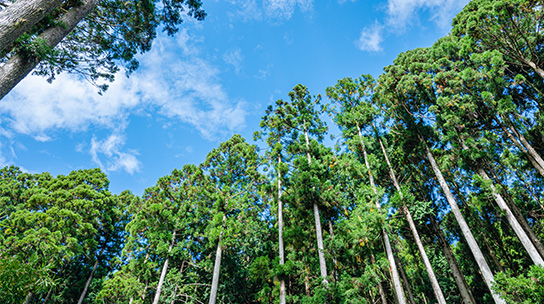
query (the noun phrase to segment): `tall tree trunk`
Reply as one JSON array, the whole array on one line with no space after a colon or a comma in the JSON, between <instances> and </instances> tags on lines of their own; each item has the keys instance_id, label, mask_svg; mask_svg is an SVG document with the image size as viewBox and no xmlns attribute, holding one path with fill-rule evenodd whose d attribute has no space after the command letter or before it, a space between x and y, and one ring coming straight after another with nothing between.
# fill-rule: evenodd
<instances>
[{"instance_id":1,"label":"tall tree trunk","mask_svg":"<svg viewBox=\"0 0 544 304\"><path fill-rule=\"evenodd\" d=\"M391 275L396 298L399 304L405 304L406 300L402 288L398 271L392 250L389 238L387 231L383 227L382 232L386 253L390 266ZM364 159L365 165L368 171L370 183L373 190L375 194L377 194L377 190L369 163L367 154L359 124L357 124L358 135L362 150ZM375 202L377 210L381 210L381 207L377 199Z\"/></svg>"},{"instance_id":2,"label":"tall tree trunk","mask_svg":"<svg viewBox=\"0 0 544 304\"><path fill-rule=\"evenodd\" d=\"M338 279L336 270L338 265L338 262L336 258L336 253L333 249L332 253L332 257L334 268L333 266L332 275L335 280L337 280ZM332 243L332 241L334 238L334 236L333 225L331 220L328 221L329 229L329 239Z\"/></svg>"},{"instance_id":3,"label":"tall tree trunk","mask_svg":"<svg viewBox=\"0 0 544 304\"><path fill-rule=\"evenodd\" d=\"M46 15L63 2L63 0L17 0L6 8L0 11L0 52L13 43L16 39L27 31L38 22Z\"/></svg>"},{"instance_id":4,"label":"tall tree trunk","mask_svg":"<svg viewBox=\"0 0 544 304\"><path fill-rule=\"evenodd\" d=\"M380 298L382 302L382 304L387 304L387 302L385 293L381 279L378 283L378 291L380 295ZM375 257L373 253L371 253L371 261L373 265L376 265L376 262Z\"/></svg>"},{"instance_id":5,"label":"tall tree trunk","mask_svg":"<svg viewBox=\"0 0 544 304\"><path fill-rule=\"evenodd\" d=\"M29 304L31 301L33 296L33 292L29 292L25 298L25 302L24 300L23 304Z\"/></svg>"},{"instance_id":6,"label":"tall tree trunk","mask_svg":"<svg viewBox=\"0 0 544 304\"><path fill-rule=\"evenodd\" d=\"M543 79L544 79L544 70L538 66L538 65L528 58L526 57L520 57L521 61L528 65L530 67Z\"/></svg>"},{"instance_id":7,"label":"tall tree trunk","mask_svg":"<svg viewBox=\"0 0 544 304\"><path fill-rule=\"evenodd\" d=\"M378 138L379 143L389 169L389 173L395 187L398 192L400 197L403 204L402 208L405 215L415 242L417 246L421 256L427 273L431 283L432 288L438 303L442 304L446 304L445 298L437 280L429 259L424 248L420 237L416 227L412 216L408 208L404 203L404 196L397 178L387 154L381 138Z\"/></svg>"},{"instance_id":8,"label":"tall tree trunk","mask_svg":"<svg viewBox=\"0 0 544 304\"><path fill-rule=\"evenodd\" d=\"M103 247L98 255L98 256L93 266L92 270L88 279L86 282L84 289L81 294L77 304L82 304L84 299L86 295L91 282L93 278L95 272L98 266L98 257L102 256L103 253L105 249L105 247Z\"/></svg>"},{"instance_id":9,"label":"tall tree trunk","mask_svg":"<svg viewBox=\"0 0 544 304\"><path fill-rule=\"evenodd\" d=\"M215 304L216 302L217 294L219 279L221 262L222 252L222 246L221 244L223 232L222 230L220 233L217 247L213 273L212 283L210 295L209 304ZM226 215L223 215L223 223L227 222L226 221Z\"/></svg>"},{"instance_id":10,"label":"tall tree trunk","mask_svg":"<svg viewBox=\"0 0 544 304\"><path fill-rule=\"evenodd\" d=\"M476 171L484 180L488 181L494 199L498 206L505 214L505 216L512 229L513 229L519 240L529 255L531 259L536 265L540 265L544 266L544 260L540 255L538 251L526 233L513 214L508 205L502 196L495 187L493 180L490 179L488 175L479 164L476 164ZM468 146L465 144L464 140L460 138L460 140L463 150L469 150Z\"/></svg>"},{"instance_id":11,"label":"tall tree trunk","mask_svg":"<svg viewBox=\"0 0 544 304\"><path fill-rule=\"evenodd\" d=\"M402 278L402 282L404 283L404 288L406 291L407 296L409 304L416 304L413 294L411 291L410 283L403 266L401 261L398 256L398 250L394 249L393 251L396 263L397 263L397 267ZM398 245L398 242L395 241L395 244Z\"/></svg>"},{"instance_id":12,"label":"tall tree trunk","mask_svg":"<svg viewBox=\"0 0 544 304\"><path fill-rule=\"evenodd\" d=\"M514 215L506 202L502 196L495 187L493 182L482 168L478 166L477 170L478 174L484 179L490 182L490 186L494 200L502 211L505 213L505 217L516 234L518 238L528 253L531 259L536 265L540 265L544 266L544 261L535 246L518 221Z\"/></svg>"},{"instance_id":13,"label":"tall tree trunk","mask_svg":"<svg viewBox=\"0 0 544 304\"><path fill-rule=\"evenodd\" d=\"M454 279L459 290L462 298L465 304L476 304L476 302L465 279L464 275L463 275L455 257L454 256L450 246L446 240L434 216L431 216L431 226L434 231L436 236L438 237L438 241L443 250L442 250L449 265L453 275Z\"/></svg>"},{"instance_id":14,"label":"tall tree trunk","mask_svg":"<svg viewBox=\"0 0 544 304\"><path fill-rule=\"evenodd\" d=\"M169 256L172 250L173 246L175 242L176 232L176 230L174 230L172 235L172 239L168 250L168 254L165 260L161 273L154 299L153 304L157 304L159 303L160 295L162 290L162 286L164 282L168 267L169 261Z\"/></svg>"},{"instance_id":15,"label":"tall tree trunk","mask_svg":"<svg viewBox=\"0 0 544 304\"><path fill-rule=\"evenodd\" d=\"M494 282L493 274L486 261L469 227L461 213L457 204L434 158L429 148L423 139L419 137L420 142L425 145L425 153L431 165L433 171L438 180L441 187L455 217L468 244L480 270L486 284L496 304L505 304L506 302L492 289Z\"/></svg>"},{"instance_id":16,"label":"tall tree trunk","mask_svg":"<svg viewBox=\"0 0 544 304\"><path fill-rule=\"evenodd\" d=\"M511 121L507 119L506 123L508 127L498 119L494 119L499 125L507 136L516 146L520 151L525 154L535 169L544 177L544 161L520 132L516 130ZM505 117L500 116L504 121Z\"/></svg>"},{"instance_id":17,"label":"tall tree trunk","mask_svg":"<svg viewBox=\"0 0 544 304\"><path fill-rule=\"evenodd\" d=\"M526 218L524 217L519 209L514 202L511 197L506 190L506 188L499 183L501 185L503 197L505 197L506 202L512 211L513 215L522 227L536 248L540 255L540 256L544 258L544 247L532 229L527 222ZM493 178L497 181L499 180L493 169L489 169L490 172Z\"/></svg>"},{"instance_id":18,"label":"tall tree trunk","mask_svg":"<svg viewBox=\"0 0 544 304\"><path fill-rule=\"evenodd\" d=\"M82 304L88 290L88 288L93 278L95 272L98 266L98 259L97 259L94 264L91 272L85 285L84 290L83 290L77 303L80 304Z\"/></svg>"},{"instance_id":19,"label":"tall tree trunk","mask_svg":"<svg viewBox=\"0 0 544 304\"><path fill-rule=\"evenodd\" d=\"M328 285L327 276L327 271L325 259L324 254L324 248L323 243L321 223L318 205L314 201L313 207L315 223L316 230L316 234L318 249L318 255L320 267L320 274L322 278L323 285ZM305 127L304 132L306 143L308 164L311 165L310 145L308 133L307 129ZM304 126L306 123L304 120Z\"/></svg>"},{"instance_id":20,"label":"tall tree trunk","mask_svg":"<svg viewBox=\"0 0 544 304\"><path fill-rule=\"evenodd\" d=\"M280 265L284 265L285 261L284 254L283 231L283 216L282 195L281 176L281 172L279 171L279 167L281 163L281 156L278 156L278 225L279 241L278 239L279 245L279 256L280 262L279 260ZM285 279L282 277L280 281L280 304L286 304L286 294Z\"/></svg>"},{"instance_id":21,"label":"tall tree trunk","mask_svg":"<svg viewBox=\"0 0 544 304\"><path fill-rule=\"evenodd\" d=\"M98 3L98 0L82 0L81 5L71 8L56 21L56 25L46 30L37 36L34 41L44 41L47 47L53 48L69 33L75 28L78 23L94 10ZM25 77L34 69L41 59L36 57L26 58L21 54L15 54L3 65L0 68L0 100L8 93Z\"/></svg>"}]
</instances>

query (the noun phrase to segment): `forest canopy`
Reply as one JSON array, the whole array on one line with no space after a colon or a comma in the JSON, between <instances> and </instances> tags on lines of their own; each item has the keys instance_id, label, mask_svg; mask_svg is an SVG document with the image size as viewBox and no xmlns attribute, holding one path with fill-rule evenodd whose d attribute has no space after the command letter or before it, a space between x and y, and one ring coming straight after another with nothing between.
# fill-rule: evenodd
<instances>
[{"instance_id":1,"label":"forest canopy","mask_svg":"<svg viewBox=\"0 0 544 304\"><path fill-rule=\"evenodd\" d=\"M524 0L473 0L454 18L452 32L429 47L403 52L377 78L364 74L357 78L345 77L325 88L326 96L314 95L302 83L267 108L254 137L261 149L236 134L211 151L202 164L186 164L161 178L140 197L126 191L118 195L110 194L108 177L99 169L79 170L55 177L48 173L31 174L13 166L0 169L0 303L412 303L544 303L544 120L542 113L544 87L542 22L544 15L541 2ZM325 144L329 131L325 117L329 116L341 133L334 147ZM144 16L142 20L163 21L158 15Z\"/></svg>"}]
</instances>

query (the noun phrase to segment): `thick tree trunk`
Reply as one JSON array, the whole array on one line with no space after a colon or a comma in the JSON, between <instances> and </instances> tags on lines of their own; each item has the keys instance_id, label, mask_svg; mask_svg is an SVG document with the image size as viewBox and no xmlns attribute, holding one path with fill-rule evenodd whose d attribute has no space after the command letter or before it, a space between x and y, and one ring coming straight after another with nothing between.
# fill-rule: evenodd
<instances>
[{"instance_id":1,"label":"thick tree trunk","mask_svg":"<svg viewBox=\"0 0 544 304\"><path fill-rule=\"evenodd\" d=\"M425 250L411 214L406 205L404 205L404 197L395 173L392 166L382 141L381 139L378 139L382 152L384 156L389 169L389 173L395 187L398 192L403 203L402 209L406 216L406 218L418 249L423 260L424 265L429 278L436 298L439 304L446 304L446 301L442 291L439 285Z\"/></svg>"},{"instance_id":2,"label":"thick tree trunk","mask_svg":"<svg viewBox=\"0 0 544 304\"><path fill-rule=\"evenodd\" d=\"M398 256L398 252L399 251L394 248L393 252L394 254L395 260L397 264L397 268L399 269L400 276L402 277L402 281L404 285L404 288L406 291L408 302L408 303L412 304L416 304L413 294L411 291L410 280L409 282L408 276L407 276L402 263ZM395 244L398 245L398 241L395 241Z\"/></svg>"},{"instance_id":3,"label":"thick tree trunk","mask_svg":"<svg viewBox=\"0 0 544 304\"><path fill-rule=\"evenodd\" d=\"M326 263L324 255L324 248L323 243L321 223L318 204L314 203L313 206L314 215L316 231L316 235L318 248L318 255L320 266L320 274L323 280L323 285L328 285L327 276L327 272ZM308 164L311 165L310 144L309 140L308 131L304 128L304 132L306 143ZM305 126L305 121L304 124Z\"/></svg>"},{"instance_id":4,"label":"thick tree trunk","mask_svg":"<svg viewBox=\"0 0 544 304\"><path fill-rule=\"evenodd\" d=\"M159 281L157 287L154 299L153 304L157 304L159 303L160 295L162 290L162 286L164 282L168 267L169 261L169 256L172 250L173 246L175 242L176 232L176 230L174 230L172 235L172 239L168 250L168 255L166 259L165 260L161 273Z\"/></svg>"},{"instance_id":5,"label":"thick tree trunk","mask_svg":"<svg viewBox=\"0 0 544 304\"><path fill-rule=\"evenodd\" d=\"M63 0L17 0L6 8L0 11L0 52L13 43L16 39L27 31L38 22L46 15L63 2Z\"/></svg>"},{"instance_id":6,"label":"thick tree trunk","mask_svg":"<svg viewBox=\"0 0 544 304\"><path fill-rule=\"evenodd\" d=\"M215 304L216 302L217 294L219 279L221 263L222 251L222 247L221 243L222 239L223 231L220 232L219 238L217 247L213 273L212 283L210 295L209 304ZM226 219L226 215L223 215L223 223L225 223Z\"/></svg>"},{"instance_id":7,"label":"thick tree trunk","mask_svg":"<svg viewBox=\"0 0 544 304\"><path fill-rule=\"evenodd\" d=\"M459 290L462 298L465 304L477 304L473 296L457 262L450 247L443 234L436 220L433 215L431 218L431 222L432 228L438 238L438 241L442 248L443 252L452 272L454 279Z\"/></svg>"},{"instance_id":8,"label":"thick tree trunk","mask_svg":"<svg viewBox=\"0 0 544 304\"><path fill-rule=\"evenodd\" d=\"M278 239L279 245L279 256L280 262L279 260L280 265L284 265L285 261L284 254L283 231L283 216L282 195L281 174L279 171L279 166L281 163L281 156L278 156L278 225L279 241ZM282 277L280 281L280 304L286 304L286 294L285 279Z\"/></svg>"},{"instance_id":9,"label":"thick tree trunk","mask_svg":"<svg viewBox=\"0 0 544 304\"><path fill-rule=\"evenodd\" d=\"M420 140L425 146L425 153L431 165L433 171L444 193L454 215L469 246L472 252L486 284L496 304L503 304L507 303L492 289L494 282L493 274L486 261L469 227L460 211L458 206L433 156L429 148L422 138L420 136Z\"/></svg>"},{"instance_id":10,"label":"thick tree trunk","mask_svg":"<svg viewBox=\"0 0 544 304\"><path fill-rule=\"evenodd\" d=\"M42 40L47 46L53 48L69 33L75 28L78 23L94 10L98 3L98 0L83 0L81 5L70 9L57 20L57 25L46 30L36 37L34 41ZM8 93L25 77L34 69L41 59L36 57L26 58L20 54L14 54L5 64L0 67L0 100Z\"/></svg>"},{"instance_id":11,"label":"thick tree trunk","mask_svg":"<svg viewBox=\"0 0 544 304\"><path fill-rule=\"evenodd\" d=\"M382 228L382 233L387 257L390 265L390 269L396 298L399 304L405 304L406 300L402 288L398 271L392 250L388 234L386 230ZM362 150L364 159L365 165L368 171L370 183L373 190L375 194L377 194L377 190L369 163L367 154L362 135L361 130L358 124L357 125L358 135ZM375 202L377 210L381 210L381 206L377 200Z\"/></svg>"}]
</instances>

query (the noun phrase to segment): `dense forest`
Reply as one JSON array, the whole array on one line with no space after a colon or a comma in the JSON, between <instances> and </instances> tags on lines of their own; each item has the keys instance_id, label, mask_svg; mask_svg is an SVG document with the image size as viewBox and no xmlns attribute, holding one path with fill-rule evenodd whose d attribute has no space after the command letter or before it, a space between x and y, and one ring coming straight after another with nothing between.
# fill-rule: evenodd
<instances>
[{"instance_id":1,"label":"dense forest","mask_svg":"<svg viewBox=\"0 0 544 304\"><path fill-rule=\"evenodd\" d=\"M325 89L326 96L312 95L304 85L296 85L287 96L268 107L254 136L259 148L237 134L209 153L203 164L188 164L161 178L140 197L126 191L116 196L108 191L108 177L98 169L80 170L53 178L49 173L29 174L14 166L0 169L0 303L352 303L544 303L544 115L544 69L543 2L524 0L473 0L454 18L452 32L429 47L411 50L399 55L376 80L371 75L342 79ZM342 131L331 141L326 121L331 121ZM109 59L131 61L135 51L124 57L113 53ZM199 1L188 1L198 13ZM134 47L129 44L111 50Z\"/></svg>"}]
</instances>

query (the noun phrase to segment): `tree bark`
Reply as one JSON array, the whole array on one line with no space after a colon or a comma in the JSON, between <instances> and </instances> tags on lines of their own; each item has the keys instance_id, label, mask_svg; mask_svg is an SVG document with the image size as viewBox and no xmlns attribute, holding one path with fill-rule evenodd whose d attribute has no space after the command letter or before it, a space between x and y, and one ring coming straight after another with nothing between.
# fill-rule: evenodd
<instances>
[{"instance_id":1,"label":"tree bark","mask_svg":"<svg viewBox=\"0 0 544 304\"><path fill-rule=\"evenodd\" d=\"M211 290L210 295L209 304L215 304L217 296L217 294L219 279L221 262L222 252L222 247L221 243L222 239L223 231L220 232L216 253L216 256L214 264L214 268L212 282ZM223 215L223 224L226 220L226 215Z\"/></svg>"},{"instance_id":2,"label":"tree bark","mask_svg":"<svg viewBox=\"0 0 544 304\"><path fill-rule=\"evenodd\" d=\"M378 284L378 291L380 295L380 298L382 302L382 304L387 304L387 302L385 292L383 286L382 281L379 281ZM371 253L371 261L373 265L376 265L376 262L375 257L373 253Z\"/></svg>"},{"instance_id":3,"label":"tree bark","mask_svg":"<svg viewBox=\"0 0 544 304\"><path fill-rule=\"evenodd\" d=\"M57 25L46 30L36 37L34 41L43 41L47 47L53 48L69 33L75 28L78 23L94 10L98 3L98 0L83 0L81 5L70 9L57 20ZM15 54L3 65L0 68L0 100L8 93L24 78L34 69L41 59L36 57L25 58L22 54Z\"/></svg>"},{"instance_id":4,"label":"tree bark","mask_svg":"<svg viewBox=\"0 0 544 304\"><path fill-rule=\"evenodd\" d=\"M401 189L395 173L392 166L387 154L381 138L378 139L383 154L389 169L389 173L395 187L398 192L403 204L402 208L405 215L416 244L423 260L424 265L429 278L436 298L439 304L446 304L445 298L437 280L429 259L424 248L420 237L411 214L408 208L404 203L404 196Z\"/></svg>"},{"instance_id":5,"label":"tree bark","mask_svg":"<svg viewBox=\"0 0 544 304\"><path fill-rule=\"evenodd\" d=\"M388 234L386 230L382 228L382 233L387 257L390 265L390 269L396 298L399 304L405 304L406 302L405 296L401 284L400 279L393 254ZM359 125L357 123L357 127L359 139L363 153L365 165L368 171L370 183L373 190L376 195L377 193L377 189L374 180L372 172L369 164L367 154L362 135L361 130ZM381 206L377 200L375 202L377 210L381 210Z\"/></svg>"},{"instance_id":6,"label":"tree bark","mask_svg":"<svg viewBox=\"0 0 544 304\"><path fill-rule=\"evenodd\" d=\"M506 302L492 289L494 282L493 274L486 261L469 227L460 211L458 206L434 158L429 148L422 138L419 137L420 142L425 145L425 153L431 165L433 171L444 193L453 213L470 248L472 252L486 284L496 304L505 304Z\"/></svg>"},{"instance_id":7,"label":"tree bark","mask_svg":"<svg viewBox=\"0 0 544 304\"><path fill-rule=\"evenodd\" d=\"M17 0L6 8L0 11L0 52L13 43L20 36L29 30L34 25L40 21L46 15L63 2L63 0Z\"/></svg>"},{"instance_id":8,"label":"tree bark","mask_svg":"<svg viewBox=\"0 0 544 304\"><path fill-rule=\"evenodd\" d=\"M316 231L316 235L318 248L318 255L320 266L320 274L323 280L323 285L328 285L327 276L327 272L326 263L324 255L324 248L323 243L321 223L318 204L314 203L313 206L314 215ZM310 145L308 133L307 129L305 127L304 132L306 143L308 164L311 165ZM306 125L305 121L303 125Z\"/></svg>"},{"instance_id":9,"label":"tree bark","mask_svg":"<svg viewBox=\"0 0 544 304\"><path fill-rule=\"evenodd\" d=\"M87 281L86 282L84 289L82 292L78 301L77 304L82 304L88 290L88 288L93 278L95 272L98 266L98 259L97 259L94 264L91 272Z\"/></svg>"},{"instance_id":10,"label":"tree bark","mask_svg":"<svg viewBox=\"0 0 544 304\"><path fill-rule=\"evenodd\" d=\"M515 217L527 234L533 243L540 255L540 256L544 258L544 247L532 229L527 222L526 218L523 215L510 196L503 187L502 191L503 195L506 199L506 202L512 211L512 212ZM498 179L495 173L491 170L491 174L497 181Z\"/></svg>"},{"instance_id":11,"label":"tree bark","mask_svg":"<svg viewBox=\"0 0 544 304\"><path fill-rule=\"evenodd\" d=\"M480 165L476 164L476 170L479 175L485 180L490 182L490 188L494 199L499 208L505 213L505 217L521 243L529 255L531 259L536 265L540 265L544 266L544 260L540 255L537 249L513 214L511 210L506 202L502 196L496 189L494 183ZM468 150L468 147L462 139L460 140L463 150Z\"/></svg>"},{"instance_id":12,"label":"tree bark","mask_svg":"<svg viewBox=\"0 0 544 304\"><path fill-rule=\"evenodd\" d=\"M409 304L416 304L413 294L411 291L410 283L405 271L402 263L398 256L398 252L399 251L394 248L393 252L394 254L395 260L397 264L397 268L399 269L400 276L402 277L402 281L404 284L404 288L406 291L407 296ZM398 245L398 241L394 241L396 242L394 243Z\"/></svg>"},{"instance_id":13,"label":"tree bark","mask_svg":"<svg viewBox=\"0 0 544 304\"><path fill-rule=\"evenodd\" d=\"M168 254L165 260L161 273L154 299L153 304L157 304L159 303L160 295L162 290L162 286L164 282L168 267L169 261L169 254L171 253L173 246L175 242L176 232L176 230L174 230L172 235L172 239L168 250Z\"/></svg>"},{"instance_id":14,"label":"tree bark","mask_svg":"<svg viewBox=\"0 0 544 304\"><path fill-rule=\"evenodd\" d=\"M478 174L484 179L490 182L490 186L494 200L502 211L503 211L508 222L529 255L531 259L536 265L540 265L544 266L544 260L540 255L537 249L513 214L511 210L503 198L500 194L496 189L492 181L484 170L480 166L477 170Z\"/></svg>"},{"instance_id":15,"label":"tree bark","mask_svg":"<svg viewBox=\"0 0 544 304\"><path fill-rule=\"evenodd\" d=\"M443 252L452 272L454 279L459 290L462 298L465 304L476 304L475 300L456 260L451 249L442 232L436 220L433 215L431 218L431 225L437 236Z\"/></svg>"},{"instance_id":16,"label":"tree bark","mask_svg":"<svg viewBox=\"0 0 544 304\"><path fill-rule=\"evenodd\" d=\"M279 256L280 262L279 260L280 265L284 265L285 261L284 254L283 231L283 212L282 199L281 201L282 195L281 174L279 170L279 166L281 163L281 156L278 156L278 226L279 240L278 238L279 246ZM280 281L280 304L286 304L286 294L285 279L282 277Z\"/></svg>"},{"instance_id":17,"label":"tree bark","mask_svg":"<svg viewBox=\"0 0 544 304\"><path fill-rule=\"evenodd\" d=\"M503 130L503 131L507 136L521 152L527 155L527 157L535 169L544 177L544 161L520 132L517 131L510 120L507 121L508 127L503 124L499 119L496 119L497 122ZM505 119L501 116L500 116L503 120Z\"/></svg>"}]
</instances>

